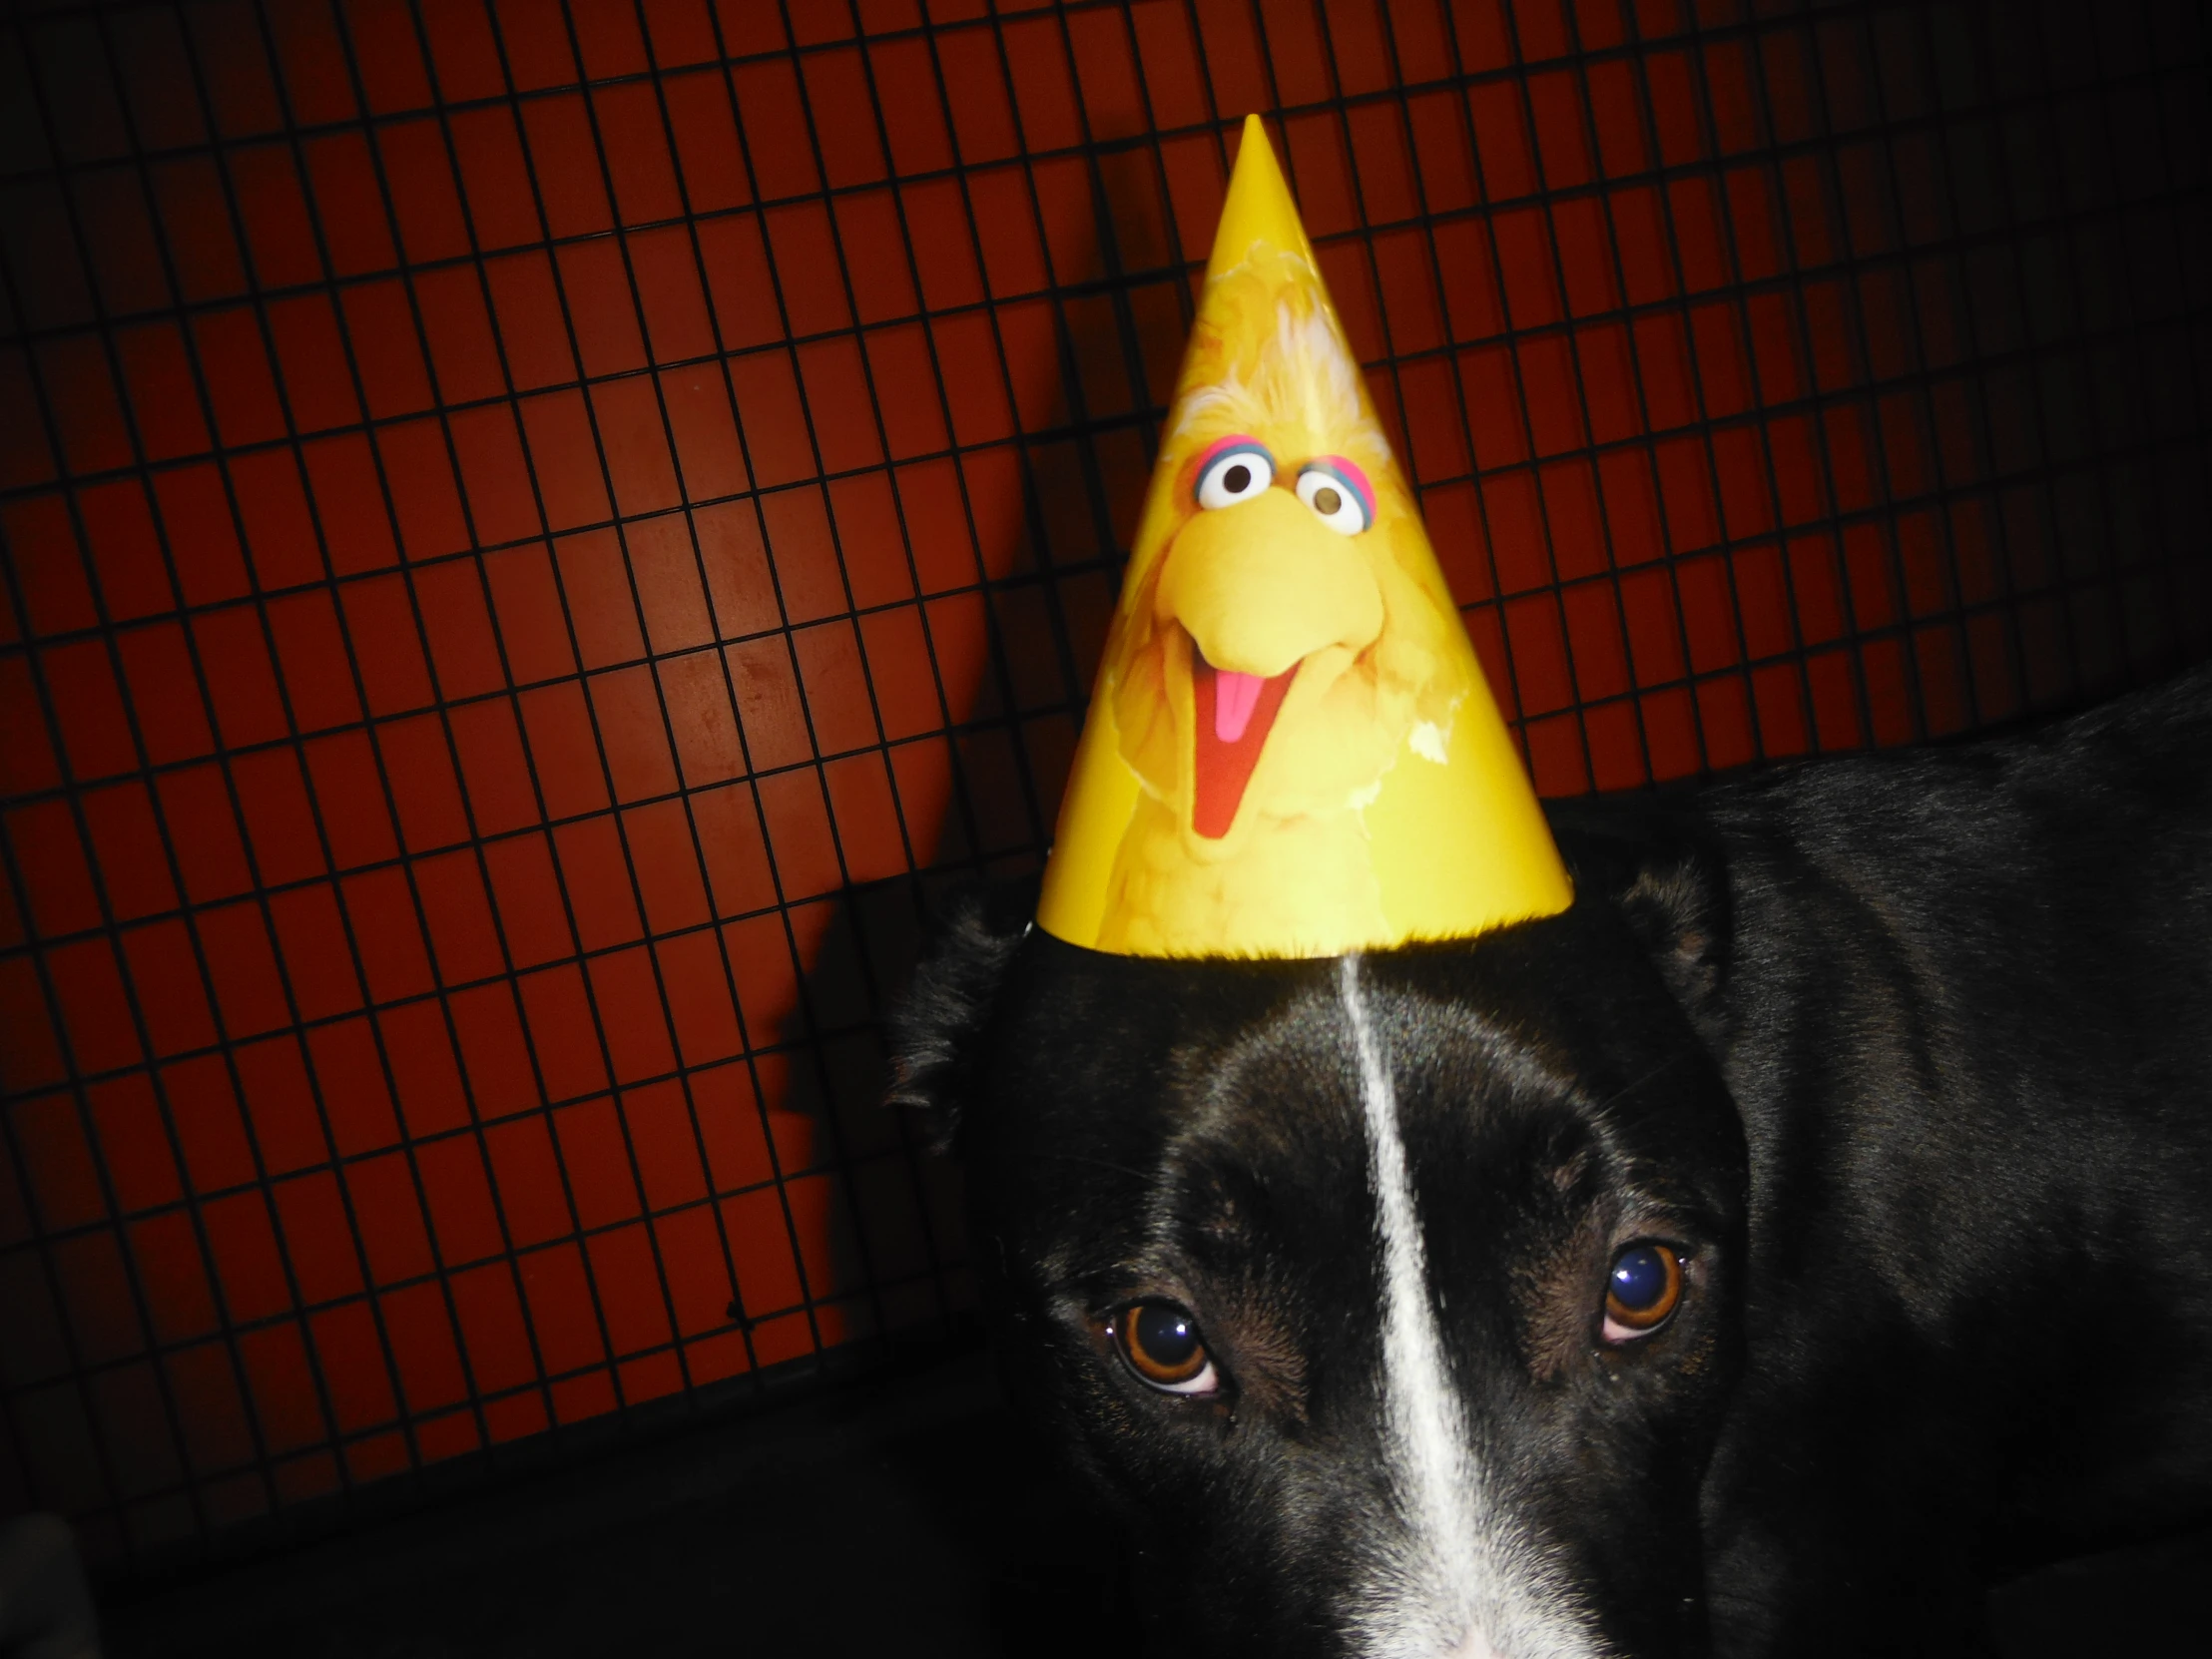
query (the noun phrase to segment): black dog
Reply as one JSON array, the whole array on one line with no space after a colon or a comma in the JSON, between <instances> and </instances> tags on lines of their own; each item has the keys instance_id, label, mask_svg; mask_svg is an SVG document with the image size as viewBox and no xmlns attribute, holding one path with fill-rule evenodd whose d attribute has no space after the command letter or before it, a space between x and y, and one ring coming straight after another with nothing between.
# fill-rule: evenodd
<instances>
[{"instance_id":1,"label":"black dog","mask_svg":"<svg viewBox=\"0 0 2212 1659\"><path fill-rule=\"evenodd\" d=\"M1007 1374L1162 1571L1147 1599L1178 1653L1369 1656L1815 1655L1982 1652L1983 1587L1991 1575L2102 1540L2183 1524L2212 1510L2212 672L2019 739L1802 766L1682 795L1556 805L1550 818L1578 891L1570 911L1478 938L1330 961L1150 961L1081 951L1025 927L1031 895L971 898L947 919L894 1034L898 1097L952 1117Z\"/></svg>"}]
</instances>

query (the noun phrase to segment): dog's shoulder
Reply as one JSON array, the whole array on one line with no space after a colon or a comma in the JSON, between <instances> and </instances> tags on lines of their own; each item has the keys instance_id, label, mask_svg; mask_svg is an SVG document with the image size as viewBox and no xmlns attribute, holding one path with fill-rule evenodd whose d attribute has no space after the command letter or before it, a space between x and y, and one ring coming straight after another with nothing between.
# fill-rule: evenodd
<instances>
[{"instance_id":1,"label":"dog's shoulder","mask_svg":"<svg viewBox=\"0 0 2212 1659\"><path fill-rule=\"evenodd\" d=\"M1817 897L1961 914L2032 892L2035 910L2056 915L2074 898L2103 907L2131 891L2163 904L2206 900L2204 873L2212 863L2212 664L2158 687L2058 720L1993 738L1794 763L1710 784L1546 804L1556 836L1579 889L1642 910L1701 910L1709 919L1749 922L1742 909Z\"/></svg>"},{"instance_id":2,"label":"dog's shoulder","mask_svg":"<svg viewBox=\"0 0 2212 1659\"><path fill-rule=\"evenodd\" d=\"M1704 812L1720 835L1735 848L1787 840L1820 857L1884 862L1915 851L1942 863L2045 843L2089 852L2132 837L2190 837L2212 812L2212 665L2155 688L2114 700L2077 715L1992 738L1800 764L1713 787L1703 797Z\"/></svg>"},{"instance_id":3,"label":"dog's shoulder","mask_svg":"<svg viewBox=\"0 0 2212 1659\"><path fill-rule=\"evenodd\" d=\"M1748 1094L1812 1098L1802 1064L1780 1065L1786 1055L1821 1054L1842 1073L1944 1077L1993 1101L2036 1066L2049 1092L2101 1097L2127 1052L2174 1055L2192 1045L2177 1033L2212 1027L2212 676L2209 667L2078 715L1993 738L1790 765L1698 788L1551 806L1556 834L1581 892L1622 911Z\"/></svg>"},{"instance_id":4,"label":"dog's shoulder","mask_svg":"<svg viewBox=\"0 0 2212 1659\"><path fill-rule=\"evenodd\" d=\"M2185 943L2174 928L2212 912L2212 670L2201 671L2057 722L1990 739L1797 766L1714 789L1703 802L1709 843L1720 848L1735 914L1744 926L1784 926L1817 915L1832 924L1851 916L1878 928L1914 957L2002 980L2004 953L2021 973L2063 959L2085 964Z\"/></svg>"}]
</instances>

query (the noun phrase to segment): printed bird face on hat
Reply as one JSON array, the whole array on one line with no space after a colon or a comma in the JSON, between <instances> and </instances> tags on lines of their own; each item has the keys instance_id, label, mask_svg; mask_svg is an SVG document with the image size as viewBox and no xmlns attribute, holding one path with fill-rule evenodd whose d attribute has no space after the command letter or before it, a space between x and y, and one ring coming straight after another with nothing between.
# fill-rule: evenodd
<instances>
[{"instance_id":1,"label":"printed bird face on hat","mask_svg":"<svg viewBox=\"0 0 2212 1659\"><path fill-rule=\"evenodd\" d=\"M1457 937L1568 907L1572 890L1431 550L1257 116L1248 118L1191 337L1046 871L1037 920L1062 940L1122 954L1326 956L1428 937Z\"/></svg>"}]
</instances>

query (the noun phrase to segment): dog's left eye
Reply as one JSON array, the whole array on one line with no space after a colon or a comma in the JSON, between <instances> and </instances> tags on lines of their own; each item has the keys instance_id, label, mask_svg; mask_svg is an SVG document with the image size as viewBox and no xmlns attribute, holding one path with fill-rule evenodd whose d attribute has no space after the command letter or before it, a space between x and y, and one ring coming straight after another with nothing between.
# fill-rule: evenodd
<instances>
[{"instance_id":1,"label":"dog's left eye","mask_svg":"<svg viewBox=\"0 0 2212 1659\"><path fill-rule=\"evenodd\" d=\"M1648 1335L1665 1323L1679 1303L1683 1276L1678 1253L1664 1244L1645 1242L1622 1249L1610 1265L1604 1309L1603 1333L1607 1341L1618 1344Z\"/></svg>"},{"instance_id":2,"label":"dog's left eye","mask_svg":"<svg viewBox=\"0 0 2212 1659\"><path fill-rule=\"evenodd\" d=\"M1108 1326L1116 1348L1141 1381L1162 1391L1186 1395L1210 1393L1218 1386L1218 1375L1191 1314L1171 1302L1141 1302L1116 1312Z\"/></svg>"}]
</instances>

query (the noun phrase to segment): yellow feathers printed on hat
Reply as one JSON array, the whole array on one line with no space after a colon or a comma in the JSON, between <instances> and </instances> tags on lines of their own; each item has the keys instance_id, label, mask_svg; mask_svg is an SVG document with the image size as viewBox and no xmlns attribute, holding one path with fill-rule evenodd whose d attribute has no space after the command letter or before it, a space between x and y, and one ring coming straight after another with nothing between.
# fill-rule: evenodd
<instances>
[{"instance_id":1,"label":"yellow feathers printed on hat","mask_svg":"<svg viewBox=\"0 0 2212 1659\"><path fill-rule=\"evenodd\" d=\"M1260 121L1248 116L1180 378L1045 872L1037 923L1063 941L1125 955L1322 957L1427 938L1459 937L1568 908L1573 891L1373 406Z\"/></svg>"}]
</instances>

